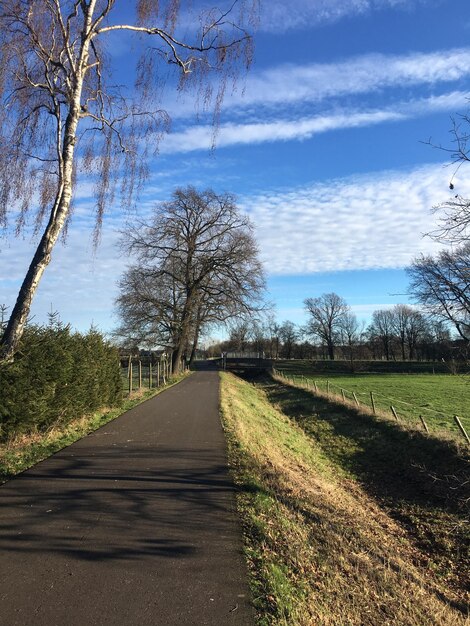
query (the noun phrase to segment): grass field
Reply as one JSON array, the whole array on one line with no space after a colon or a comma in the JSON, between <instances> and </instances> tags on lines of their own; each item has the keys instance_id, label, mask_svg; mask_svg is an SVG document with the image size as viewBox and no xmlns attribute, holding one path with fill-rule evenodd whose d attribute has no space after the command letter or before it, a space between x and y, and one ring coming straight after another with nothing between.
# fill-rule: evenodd
<instances>
[{"instance_id":1,"label":"grass field","mask_svg":"<svg viewBox=\"0 0 470 626\"><path fill-rule=\"evenodd\" d=\"M376 408L391 415L390 405L393 405L399 417L419 425L419 415L422 415L431 430L445 429L458 432L453 416L457 414L470 434L470 376L464 375L413 373L383 373L379 374L363 372L349 374L332 372L326 373L312 364L305 361L281 361L275 366L299 382L305 377L311 385L315 380L322 391L327 391L327 381L330 381L330 391L341 397L341 389L343 389L347 398L353 400L353 391L360 402L371 406L370 392L373 392Z\"/></svg>"},{"instance_id":2,"label":"grass field","mask_svg":"<svg viewBox=\"0 0 470 626\"><path fill-rule=\"evenodd\" d=\"M395 424L355 414L343 407L333 407L322 398L316 398L312 408L312 393L267 378L253 379L251 384L223 372L221 395L222 415L229 442L229 458L239 490L238 500L244 531L245 545L259 625L378 626L459 626L468 623L464 576L468 566L465 545L467 527L461 491L444 480L448 472L460 477L460 486L466 482L459 474L467 463L453 443L409 433Z\"/></svg>"}]
</instances>

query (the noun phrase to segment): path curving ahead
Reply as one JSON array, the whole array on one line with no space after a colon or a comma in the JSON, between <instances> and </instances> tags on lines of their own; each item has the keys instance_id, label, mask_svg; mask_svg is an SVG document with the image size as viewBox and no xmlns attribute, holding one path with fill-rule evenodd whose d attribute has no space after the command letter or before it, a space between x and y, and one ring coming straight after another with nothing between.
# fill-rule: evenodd
<instances>
[{"instance_id":1,"label":"path curving ahead","mask_svg":"<svg viewBox=\"0 0 470 626\"><path fill-rule=\"evenodd\" d=\"M0 487L0 622L1 626L180 625L249 625L255 622L250 603L246 570L241 553L241 532L236 519L233 486L227 470L226 449L218 408L218 372L209 369L198 372Z\"/></svg>"}]
</instances>

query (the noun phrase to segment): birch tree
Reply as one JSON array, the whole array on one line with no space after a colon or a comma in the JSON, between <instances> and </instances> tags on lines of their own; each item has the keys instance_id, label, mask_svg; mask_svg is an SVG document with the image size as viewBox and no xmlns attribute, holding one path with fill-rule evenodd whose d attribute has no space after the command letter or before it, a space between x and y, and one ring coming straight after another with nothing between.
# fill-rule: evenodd
<instances>
[{"instance_id":1,"label":"birch tree","mask_svg":"<svg viewBox=\"0 0 470 626\"><path fill-rule=\"evenodd\" d=\"M40 240L0 343L0 360L12 360L21 338L33 298L57 240L69 223L74 190L79 174L96 175L96 239L107 205L113 201L117 180L122 202L128 204L146 177L147 156L158 148L158 140L169 127L170 113L161 108L161 87L170 67L179 77L178 90L189 89L207 105L212 104L216 121L228 80L234 80L239 69L251 61L251 39L248 32L257 0L221 0L227 9L211 9L190 21L185 11L189 5L178 0L135 0L125 3L114 0L0 0L0 225L6 226L8 214L13 213L17 233L23 229L31 209L35 208L35 226ZM113 83L111 62L107 50L109 38L127 34L139 38L134 66L135 84L130 93ZM119 21L125 10L134 16L128 23ZM182 21L189 36L180 36Z\"/></svg>"}]
</instances>

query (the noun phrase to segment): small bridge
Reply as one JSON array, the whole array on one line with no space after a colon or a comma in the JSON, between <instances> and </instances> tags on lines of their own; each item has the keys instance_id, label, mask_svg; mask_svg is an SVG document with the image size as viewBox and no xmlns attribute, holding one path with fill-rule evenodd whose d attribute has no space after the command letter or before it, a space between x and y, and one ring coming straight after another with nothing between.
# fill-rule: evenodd
<instances>
[{"instance_id":1,"label":"small bridge","mask_svg":"<svg viewBox=\"0 0 470 626\"><path fill-rule=\"evenodd\" d=\"M272 361L270 359L266 359L263 352L228 352L222 354L221 361L221 367L225 370L236 372L255 371L263 371L271 369L272 365Z\"/></svg>"}]
</instances>

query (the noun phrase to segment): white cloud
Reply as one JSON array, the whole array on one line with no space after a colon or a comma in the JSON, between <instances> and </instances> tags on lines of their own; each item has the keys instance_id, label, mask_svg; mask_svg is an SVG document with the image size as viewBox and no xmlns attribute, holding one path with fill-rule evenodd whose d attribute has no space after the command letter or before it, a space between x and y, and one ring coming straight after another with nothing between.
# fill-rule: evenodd
<instances>
[{"instance_id":1,"label":"white cloud","mask_svg":"<svg viewBox=\"0 0 470 626\"><path fill-rule=\"evenodd\" d=\"M349 16L359 15L386 8L404 8L408 9L419 4L423 4L427 0L288 0L271 0L262 4L261 29L270 32L277 32L310 27L324 23L333 22Z\"/></svg>"},{"instance_id":2,"label":"white cloud","mask_svg":"<svg viewBox=\"0 0 470 626\"><path fill-rule=\"evenodd\" d=\"M252 197L241 198L241 205L249 214L255 225L262 259L269 274L283 276L358 269L405 267L416 254L435 252L439 247L429 239L423 239L422 234L434 228L434 218L430 212L431 207L445 199L450 170L440 166L421 166L411 171L394 171L327 181L298 188L277 190L271 189ZM93 217L83 218L73 224L66 248L57 245L51 264L46 271L33 306L38 321L43 321L46 312L52 307L59 310L63 319L84 329L93 321L106 330L117 324L112 318L112 303L117 293L116 283L128 260L120 255L116 246L118 229L124 226L125 217L116 215L108 220L100 246L94 258L91 238ZM32 242L24 239L11 239L0 251L0 302L12 306L33 251ZM470 196L470 181L456 179L455 184L462 195Z\"/></svg>"},{"instance_id":3,"label":"white cloud","mask_svg":"<svg viewBox=\"0 0 470 626\"><path fill-rule=\"evenodd\" d=\"M237 112L238 108L245 117L252 111L255 115L266 109L277 109L282 105L291 107L317 104L327 100L371 94L393 89L432 87L464 79L470 76L470 48L455 48L427 53L416 52L402 55L368 54L330 63L292 64L285 64L258 71L253 67L247 78L243 90L236 90L232 93L227 93L223 105L225 111ZM174 119L188 117L194 114L194 100L177 97L166 104Z\"/></svg>"},{"instance_id":4,"label":"white cloud","mask_svg":"<svg viewBox=\"0 0 470 626\"><path fill-rule=\"evenodd\" d=\"M96 253L93 250L92 234L93 230L93 215L86 220L76 221L70 231L66 246L58 243L53 251L52 260L45 272L33 304L32 313L36 321L43 322L46 314L52 308L59 311L61 318L84 330L93 322L106 329L115 325L110 318L116 290L115 282L123 270L126 260L121 257L117 249L118 232L110 228L103 231L102 241ZM6 303L11 309L17 296L18 290L34 252L37 242L28 238L18 239L12 238L0 247L0 303Z\"/></svg>"},{"instance_id":5,"label":"white cloud","mask_svg":"<svg viewBox=\"0 0 470 626\"><path fill-rule=\"evenodd\" d=\"M318 272L388 268L403 268L419 253L434 253L439 245L422 235L434 228L436 218L430 214L431 207L446 198L449 171L440 166L425 166L409 172L384 172L377 175L330 181L288 191L271 192L244 200L244 207L249 213L255 225L263 261L269 273L275 275L306 274ZM459 186L460 193L470 195L470 182L460 181Z\"/></svg>"},{"instance_id":6,"label":"white cloud","mask_svg":"<svg viewBox=\"0 0 470 626\"><path fill-rule=\"evenodd\" d=\"M227 99L227 104L241 104L245 106L256 104L267 105L290 104L298 102L317 102L328 98L369 93L387 88L420 85L433 85L443 82L452 82L470 75L470 48L459 48L428 53L415 53L404 55L371 54L332 63L314 64L287 64L250 74L243 95L236 95Z\"/></svg>"},{"instance_id":7,"label":"white cloud","mask_svg":"<svg viewBox=\"0 0 470 626\"><path fill-rule=\"evenodd\" d=\"M219 129L216 140L217 147L253 144L268 142L298 140L306 140L317 134L338 130L371 126L386 122L395 122L437 111L446 110L455 111L455 109L466 104L469 97L468 93L459 91L406 102L400 102L389 108L366 110L347 110L297 119L280 119L263 122L237 124L233 123L223 124ZM210 150L213 138L213 127L208 125L198 125L169 135L161 146L160 153L184 153L196 150Z\"/></svg>"},{"instance_id":8,"label":"white cloud","mask_svg":"<svg viewBox=\"0 0 470 626\"><path fill-rule=\"evenodd\" d=\"M225 124L219 130L217 137L217 147L222 147L234 145L241 145L280 141L307 139L316 134L339 129L373 125L387 121L396 121L405 118L403 114L391 111L369 111L320 116L295 120L277 120L265 123L243 124ZM209 126L194 126L185 131L170 135L161 148L161 153L188 152L200 149L210 149L212 140L213 129Z\"/></svg>"}]
</instances>

